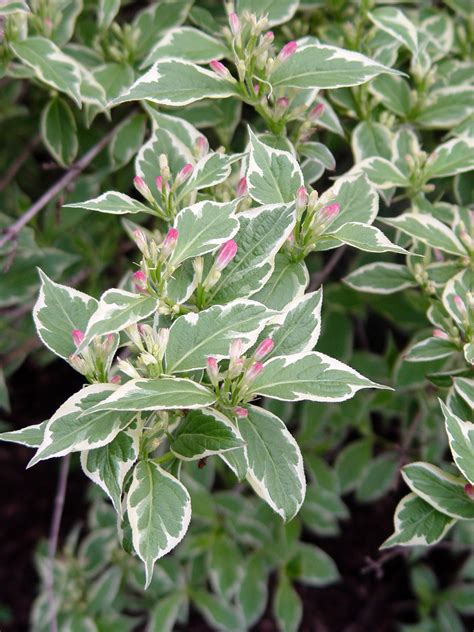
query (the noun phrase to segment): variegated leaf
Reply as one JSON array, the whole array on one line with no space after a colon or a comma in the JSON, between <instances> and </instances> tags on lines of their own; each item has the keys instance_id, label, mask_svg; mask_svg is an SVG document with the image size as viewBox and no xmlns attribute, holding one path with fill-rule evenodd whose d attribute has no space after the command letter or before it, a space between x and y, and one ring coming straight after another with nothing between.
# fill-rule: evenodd
<instances>
[{"instance_id":1,"label":"variegated leaf","mask_svg":"<svg viewBox=\"0 0 474 632\"><path fill-rule=\"evenodd\" d=\"M228 54L227 46L221 41L195 28L186 26L182 26L171 29L165 33L163 37L159 39L150 52L141 66L141 68L146 68L159 60L170 56L178 59L182 59L199 64L207 63L214 59L220 60Z\"/></svg>"},{"instance_id":2,"label":"variegated leaf","mask_svg":"<svg viewBox=\"0 0 474 632\"><path fill-rule=\"evenodd\" d=\"M64 208L80 208L105 213L118 215L125 214L134 214L142 212L149 214L154 214L153 210L136 200L123 193L112 191L108 191L95 198L81 202L77 202L64 205Z\"/></svg>"},{"instance_id":3,"label":"variegated leaf","mask_svg":"<svg viewBox=\"0 0 474 632\"><path fill-rule=\"evenodd\" d=\"M357 269L344 278L344 282L352 288L356 290L370 293L383 294L391 294L412 287L416 287L417 283L407 266L389 263L381 263L377 262L363 266Z\"/></svg>"},{"instance_id":4,"label":"variegated leaf","mask_svg":"<svg viewBox=\"0 0 474 632\"><path fill-rule=\"evenodd\" d=\"M458 417L440 400L441 407L445 420L446 430L448 437L450 446L454 461L462 473L471 484L474 484L474 424L468 421L463 421Z\"/></svg>"}]
</instances>

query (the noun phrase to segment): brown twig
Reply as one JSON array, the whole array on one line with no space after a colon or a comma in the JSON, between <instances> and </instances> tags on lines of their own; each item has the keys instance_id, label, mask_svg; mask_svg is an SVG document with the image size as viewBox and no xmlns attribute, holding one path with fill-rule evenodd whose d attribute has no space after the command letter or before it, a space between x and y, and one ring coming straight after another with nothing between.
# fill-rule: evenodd
<instances>
[{"instance_id":1,"label":"brown twig","mask_svg":"<svg viewBox=\"0 0 474 632\"><path fill-rule=\"evenodd\" d=\"M54 564L56 553L62 516L66 493L70 462L70 453L62 459L59 475L58 484L55 499L48 545L48 555L49 573L47 589L50 611L50 628L51 632L58 632L57 619L57 612L54 593Z\"/></svg>"},{"instance_id":2,"label":"brown twig","mask_svg":"<svg viewBox=\"0 0 474 632\"><path fill-rule=\"evenodd\" d=\"M4 231L5 233L0 239L0 248L4 246L8 241L15 238L24 226L44 208L49 202L78 177L78 176L94 159L107 145L115 133L116 128L113 128L95 145L87 152L49 189L14 223Z\"/></svg>"},{"instance_id":3,"label":"brown twig","mask_svg":"<svg viewBox=\"0 0 474 632\"><path fill-rule=\"evenodd\" d=\"M29 142L23 150L12 163L5 173L3 177L0 181L0 191L4 190L7 186L14 178L23 165L29 157L36 146L40 140L40 135L38 134Z\"/></svg>"},{"instance_id":4,"label":"brown twig","mask_svg":"<svg viewBox=\"0 0 474 632\"><path fill-rule=\"evenodd\" d=\"M341 259L344 254L346 249L346 244L337 249L329 259L323 269L312 276L308 287L308 291L313 291L319 287L329 276Z\"/></svg>"}]
</instances>

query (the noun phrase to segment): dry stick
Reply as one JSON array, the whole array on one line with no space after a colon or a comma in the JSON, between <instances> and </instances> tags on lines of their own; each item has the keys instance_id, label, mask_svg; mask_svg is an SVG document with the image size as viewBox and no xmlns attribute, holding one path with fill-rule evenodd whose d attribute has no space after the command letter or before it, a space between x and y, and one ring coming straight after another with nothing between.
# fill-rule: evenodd
<instances>
[{"instance_id":1,"label":"dry stick","mask_svg":"<svg viewBox=\"0 0 474 632\"><path fill-rule=\"evenodd\" d=\"M346 249L346 245L342 245L344 246L339 247L336 251L330 258L322 270L312 276L308 289L310 291L314 290L324 282L331 273L338 263L344 254Z\"/></svg>"},{"instance_id":2,"label":"dry stick","mask_svg":"<svg viewBox=\"0 0 474 632\"><path fill-rule=\"evenodd\" d=\"M54 503L54 508L48 544L48 554L49 572L47 589L50 611L50 628L51 632L58 632L57 619L57 613L54 594L54 564L57 548L60 527L65 499L70 461L70 453L62 459L59 476L57 490Z\"/></svg>"},{"instance_id":3,"label":"dry stick","mask_svg":"<svg viewBox=\"0 0 474 632\"><path fill-rule=\"evenodd\" d=\"M38 133L27 145L14 161L6 172L4 176L0 181L0 191L6 188L6 187L13 179L26 161L29 157L32 151L40 141L40 136Z\"/></svg>"},{"instance_id":4,"label":"dry stick","mask_svg":"<svg viewBox=\"0 0 474 632\"><path fill-rule=\"evenodd\" d=\"M73 181L92 161L107 145L115 133L116 128L113 128L76 163L49 189L12 225L5 230L4 236L0 238L0 248L4 246L9 240L14 239L25 225L34 217L57 195Z\"/></svg>"}]
</instances>

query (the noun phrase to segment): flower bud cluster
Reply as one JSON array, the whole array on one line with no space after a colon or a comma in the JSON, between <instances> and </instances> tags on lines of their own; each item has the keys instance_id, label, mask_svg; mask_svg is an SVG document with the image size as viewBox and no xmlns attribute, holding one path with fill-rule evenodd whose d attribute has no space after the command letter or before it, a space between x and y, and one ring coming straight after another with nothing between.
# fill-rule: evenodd
<instances>
[{"instance_id":1,"label":"flower bud cluster","mask_svg":"<svg viewBox=\"0 0 474 632\"><path fill-rule=\"evenodd\" d=\"M132 283L135 291L138 293L148 294L160 298L163 296L164 284L174 271L174 267L169 262L179 236L179 231L172 226L159 244L154 238L147 238L143 230L137 228L133 234L134 241L142 254L142 259L140 265L140 270L136 271L132 276Z\"/></svg>"},{"instance_id":2,"label":"flower bud cluster","mask_svg":"<svg viewBox=\"0 0 474 632\"><path fill-rule=\"evenodd\" d=\"M110 377L109 372L115 352L117 343L116 336L113 334L95 337L90 344L79 351L85 337L84 332L76 329L71 332L72 339L77 349L77 351L69 356L69 361L72 367L80 373L85 376L89 383L98 383L117 382L116 378Z\"/></svg>"},{"instance_id":3,"label":"flower bud cluster","mask_svg":"<svg viewBox=\"0 0 474 632\"><path fill-rule=\"evenodd\" d=\"M217 358L211 356L207 358L207 375L218 396L219 402L227 409L231 408L238 417L247 417L248 411L241 405L249 402L248 391L252 383L264 369L262 361L271 353L275 345L271 338L265 338L257 347L250 357L244 356L244 346L242 340L234 339L230 344L228 353L229 357L227 368L221 371Z\"/></svg>"},{"instance_id":4,"label":"flower bud cluster","mask_svg":"<svg viewBox=\"0 0 474 632\"><path fill-rule=\"evenodd\" d=\"M161 328L157 330L148 324L135 324L127 328L126 332L131 342L138 351L138 355L134 364L127 360L117 359L117 365L118 369L133 379L141 377L153 378L159 376L163 371L163 360L168 342L169 334L169 329L165 328Z\"/></svg>"},{"instance_id":5,"label":"flower bud cluster","mask_svg":"<svg viewBox=\"0 0 474 632\"><path fill-rule=\"evenodd\" d=\"M237 243L232 239L224 243L219 250L209 271L206 277L203 277L204 271L204 261L202 257L197 257L194 261L195 280L197 287L197 292L196 301L199 308L202 308L205 302L206 293L217 284L221 276L222 272L236 256L238 248Z\"/></svg>"}]
</instances>

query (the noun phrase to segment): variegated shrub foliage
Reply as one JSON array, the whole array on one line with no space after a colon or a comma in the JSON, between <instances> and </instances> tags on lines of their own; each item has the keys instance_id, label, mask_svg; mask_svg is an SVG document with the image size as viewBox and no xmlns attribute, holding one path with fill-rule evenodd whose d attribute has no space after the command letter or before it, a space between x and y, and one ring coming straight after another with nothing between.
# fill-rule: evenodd
<instances>
[{"instance_id":1,"label":"variegated shrub foliage","mask_svg":"<svg viewBox=\"0 0 474 632\"><path fill-rule=\"evenodd\" d=\"M292 521L304 504L303 523L317 533L334 534L348 511L339 495L356 489L363 502L378 498L392 485L400 464L410 492L396 508L395 532L382 546L434 544L458 521L474 520L474 380L474 223L469 173L474 168L473 69L465 2L452 0L442 12L431 7L400 9L390 2L328 2L288 0L227 4L173 0L158 2L137 13L132 22L116 21L120 1L100 0L93 31L90 12L81 23L82 2L65 2L60 18L55 3L38 0L30 3L7 1L0 9L4 23L3 74L15 80L29 78L51 92L41 115L41 137L59 165L71 165L78 152L78 127L92 127L99 115L124 117L111 139L109 164L94 187L84 181L64 208L110 227L122 226L134 248L133 263L118 284L97 298L55 281L66 266L43 266L33 317L42 344L82 375L86 384L43 423L3 434L0 438L37 449L29 464L78 452L84 473L106 493L117 513L121 544L144 562L144 585L162 597L150 629L171 630L188 597L218 631L248 629L265 609L268 571L281 569L273 608L281 630L297 630L302 608L291 579L319 585L338 579L335 565L319 548L298 542L299 519L284 528L249 497L209 493L209 485L190 476L189 462L221 464L249 486L284 521ZM372 410L410 414L426 395L426 374L437 387L450 389L442 408L453 465L443 462L443 447L419 452L429 462L408 463L395 452L373 456L374 435L361 420ZM365 299L352 290L371 295L375 308L404 327L404 308L418 326L411 345L397 361L362 363L374 381L343 362L350 320ZM332 438L314 437L304 424L298 433L309 459L304 463L298 443L277 413L302 401L318 403L321 419L348 409L361 437L345 445L332 468L310 448L333 447ZM349 248L353 259L344 286L329 293L347 312L334 311L335 358L315 350L320 336L324 290L317 282L322 252ZM204 526L213 533L208 571L217 598L198 582L188 595L170 588L199 572L193 566ZM197 528L176 555L192 569L183 575L172 560L154 572L155 562L181 542L191 522L191 506L197 507ZM341 162L331 183L315 184L337 168L333 152L316 137L325 132L337 148L350 138L353 160ZM114 601L122 576L113 566L94 583L97 594L107 583ZM263 539L269 556L250 555L242 572L242 547ZM135 190L111 175L134 159ZM104 507L103 530L90 537L111 541L112 518ZM40 597L35 613L37 629L48 624L47 604ZM325 405L354 398L352 408L327 412ZM406 303L382 302L401 291ZM361 400L360 389L385 389ZM417 430L409 418L405 431L412 439ZM16 256L30 245L26 234ZM437 415L431 398L424 411ZM63 620L73 627L67 605ZM134 585L141 573L133 566Z\"/></svg>"}]
</instances>

